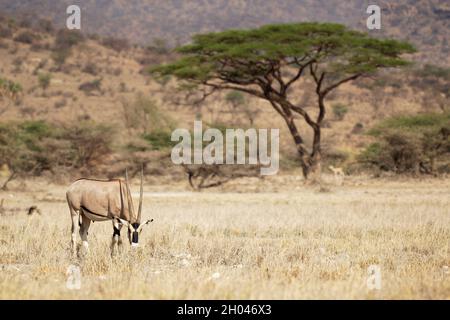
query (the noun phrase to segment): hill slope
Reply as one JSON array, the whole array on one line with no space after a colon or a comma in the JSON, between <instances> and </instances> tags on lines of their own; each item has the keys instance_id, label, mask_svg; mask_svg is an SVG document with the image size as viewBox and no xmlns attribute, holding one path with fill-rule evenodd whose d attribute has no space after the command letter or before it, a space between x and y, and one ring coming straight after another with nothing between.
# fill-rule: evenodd
<instances>
[{"instance_id":1,"label":"hill slope","mask_svg":"<svg viewBox=\"0 0 450 320\"><path fill-rule=\"evenodd\" d=\"M82 11L82 27L85 32L123 37L136 42L147 44L156 38L162 38L173 44L188 41L192 34L210 31L216 31L232 28L248 28L270 23L310 21L330 21L343 23L354 28L366 31L366 8L372 2L364 0L280 0L276 1L256 0L217 0L213 1L201 0L142 1L138 0L85 0L79 1ZM447 1L437 0L411 0L389 1L377 1L382 9L382 30L370 32L384 36L391 36L408 40L416 44L422 53L417 56L421 61L444 65L449 64L449 52L450 6ZM56 1L50 0L1 0L0 10L14 15L40 15L51 18L58 27L64 27L66 16L64 9L74 1L66 0Z\"/></svg>"}]
</instances>

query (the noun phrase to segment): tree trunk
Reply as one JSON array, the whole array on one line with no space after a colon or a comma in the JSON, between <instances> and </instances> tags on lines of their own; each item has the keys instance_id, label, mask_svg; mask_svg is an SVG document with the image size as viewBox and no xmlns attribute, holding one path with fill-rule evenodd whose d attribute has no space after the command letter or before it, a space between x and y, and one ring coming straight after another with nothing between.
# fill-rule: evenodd
<instances>
[{"instance_id":1,"label":"tree trunk","mask_svg":"<svg viewBox=\"0 0 450 320\"><path fill-rule=\"evenodd\" d=\"M304 145L304 142L298 131L297 126L295 125L293 116L292 115L284 118L286 122L292 137L296 146L297 151L299 155L302 168L302 172L305 179L309 178L308 177L310 167L309 162L309 156L307 151Z\"/></svg>"},{"instance_id":2,"label":"tree trunk","mask_svg":"<svg viewBox=\"0 0 450 320\"><path fill-rule=\"evenodd\" d=\"M308 164L308 168L307 177L310 184L320 184L321 182L321 156L320 149L319 151L315 153L313 157L311 157Z\"/></svg>"},{"instance_id":3,"label":"tree trunk","mask_svg":"<svg viewBox=\"0 0 450 320\"><path fill-rule=\"evenodd\" d=\"M311 126L314 131L314 137L312 151L309 163L310 167L309 174L311 182L320 184L321 182L321 129L319 123Z\"/></svg>"}]
</instances>

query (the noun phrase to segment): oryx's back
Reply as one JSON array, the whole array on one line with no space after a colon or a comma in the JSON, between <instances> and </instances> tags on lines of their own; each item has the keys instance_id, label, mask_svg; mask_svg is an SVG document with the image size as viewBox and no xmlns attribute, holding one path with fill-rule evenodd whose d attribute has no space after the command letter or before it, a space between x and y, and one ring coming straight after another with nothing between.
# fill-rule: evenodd
<instances>
[{"instance_id":1,"label":"oryx's back","mask_svg":"<svg viewBox=\"0 0 450 320\"><path fill-rule=\"evenodd\" d=\"M106 181L85 179L80 179L73 183L69 188L66 194L69 206L77 210L83 209L96 214L104 216L108 216L108 213L120 213L121 203L120 195L121 183L117 180Z\"/></svg>"}]
</instances>

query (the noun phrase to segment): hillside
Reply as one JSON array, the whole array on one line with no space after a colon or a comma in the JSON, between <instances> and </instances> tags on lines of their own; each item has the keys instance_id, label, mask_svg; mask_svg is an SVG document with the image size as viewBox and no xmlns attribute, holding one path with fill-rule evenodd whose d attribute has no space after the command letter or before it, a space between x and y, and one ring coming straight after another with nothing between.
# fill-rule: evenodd
<instances>
[{"instance_id":1,"label":"hillside","mask_svg":"<svg viewBox=\"0 0 450 320\"><path fill-rule=\"evenodd\" d=\"M194 33L222 30L232 28L249 28L271 23L313 21L323 21L343 23L353 28L366 31L366 7L373 2L362 0L341 1L337 0L285 0L275 1L253 0L217 0L213 1L199 0L185 1L179 0L163 1L111 0L105 1L86 0L79 1L82 11L82 30L86 32L125 38L140 44L148 44L157 39L162 39L172 45L187 42ZM423 62L445 65L450 65L449 52L450 7L447 1L437 0L412 0L390 1L383 0L376 3L382 8L382 30L370 32L377 35L394 37L410 41L418 47L421 53L415 57ZM20 0L14 1L2 0L0 4L0 10L31 21L35 20L40 16L49 17L59 29L65 25L65 8L74 1L64 0L55 2L51 0Z\"/></svg>"}]
</instances>

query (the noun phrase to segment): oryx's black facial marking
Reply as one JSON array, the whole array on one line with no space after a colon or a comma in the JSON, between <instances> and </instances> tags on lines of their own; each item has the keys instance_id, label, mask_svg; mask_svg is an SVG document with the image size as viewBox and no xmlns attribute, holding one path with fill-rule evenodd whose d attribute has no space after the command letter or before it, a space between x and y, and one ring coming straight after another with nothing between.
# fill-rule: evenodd
<instances>
[{"instance_id":1,"label":"oryx's black facial marking","mask_svg":"<svg viewBox=\"0 0 450 320\"><path fill-rule=\"evenodd\" d=\"M117 236L116 235L120 237L120 229L119 229L114 226L113 229L113 236Z\"/></svg>"},{"instance_id":2,"label":"oryx's black facial marking","mask_svg":"<svg viewBox=\"0 0 450 320\"><path fill-rule=\"evenodd\" d=\"M135 231L132 234L132 243L138 243L138 233L139 232ZM133 223L132 225L134 229L135 230L137 230L139 226L139 223Z\"/></svg>"}]
</instances>

